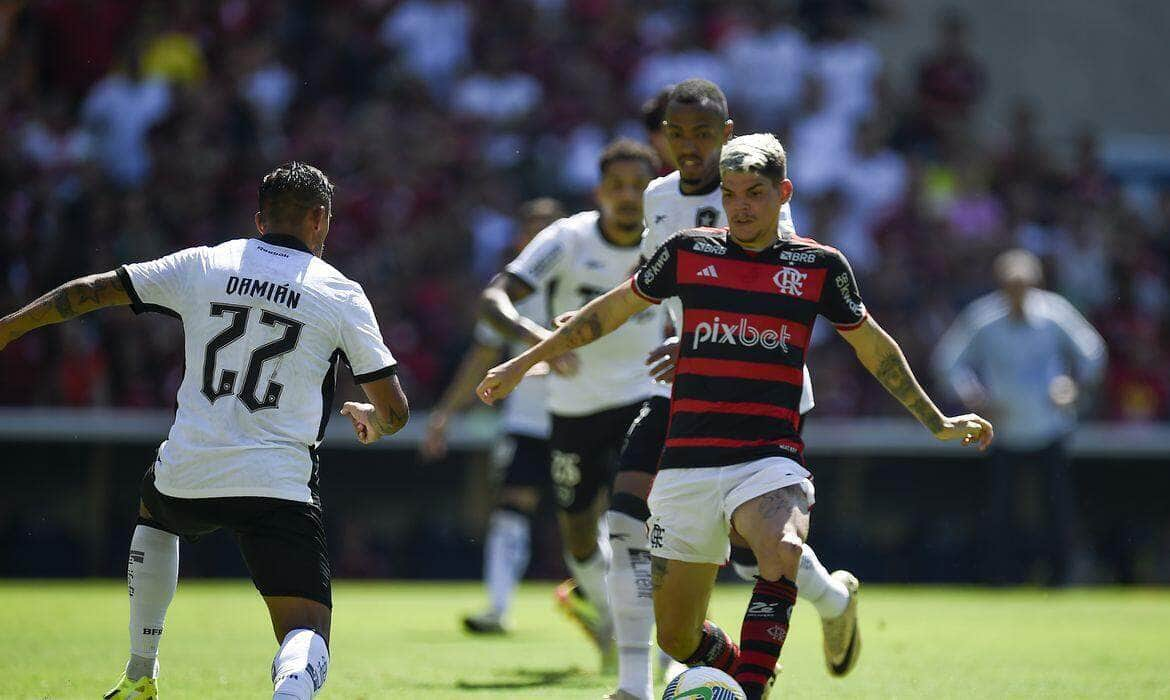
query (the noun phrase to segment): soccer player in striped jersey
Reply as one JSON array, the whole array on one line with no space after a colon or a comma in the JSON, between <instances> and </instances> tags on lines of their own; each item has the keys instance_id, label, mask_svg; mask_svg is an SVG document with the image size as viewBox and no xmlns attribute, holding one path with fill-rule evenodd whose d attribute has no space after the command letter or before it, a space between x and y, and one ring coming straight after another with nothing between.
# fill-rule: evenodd
<instances>
[{"instance_id":1,"label":"soccer player in striped jersey","mask_svg":"<svg viewBox=\"0 0 1170 700\"><path fill-rule=\"evenodd\" d=\"M938 438L987 447L993 437L991 424L976 414L945 417L920 387L896 342L869 315L848 262L840 251L808 239L777 234L781 208L792 196L784 149L770 133L734 138L723 147L720 162L722 200L729 228L694 231L668 239L630 280L585 306L557 332L519 357L491 370L476 391L488 404L507 395L535 362L593 343L650 306L677 295L683 303L683 319L669 430L649 501L653 596L659 646L685 664L717 667L733 675L752 700L760 700L769 694L797 592L796 578L815 493L802 457L798 407L809 336L818 314L833 324L872 375ZM719 566L727 559L731 531L744 538L758 560L760 572L743 620L739 645L704 616Z\"/></svg>"},{"instance_id":2,"label":"soccer player in striped jersey","mask_svg":"<svg viewBox=\"0 0 1170 700\"><path fill-rule=\"evenodd\" d=\"M644 194L645 228L641 249L643 260L652 257L656 249L678 231L695 227L726 225L727 218L722 206L718 165L722 147L733 131L725 96L716 84L700 79L688 79L673 87L661 103L660 128L672 162L681 161L681 168L651 182ZM647 523L649 515L646 500L658 465L638 463L623 457L615 482L607 520L611 535L615 563L607 580L619 654L619 680L615 700L647 699L652 693L649 651L653 625L653 610L649 582L651 572ZM860 639L857 599L858 580L850 571L828 572L811 547L805 543L797 580L800 597L813 605L822 621L824 659L831 675L842 676L851 670L859 657ZM631 431L631 437L663 444L669 419L668 401L657 397L649 401ZM758 570L754 556L743 540L732 533L730 563L740 577L754 583ZM665 378L674 370L667 344L651 355L652 374ZM802 416L814 408L813 392L808 370L804 366L799 411ZM682 307L677 297L663 302L674 328L682 327ZM788 204L781 207L779 230L782 235L796 234ZM662 398L670 395L669 386L662 383Z\"/></svg>"}]
</instances>

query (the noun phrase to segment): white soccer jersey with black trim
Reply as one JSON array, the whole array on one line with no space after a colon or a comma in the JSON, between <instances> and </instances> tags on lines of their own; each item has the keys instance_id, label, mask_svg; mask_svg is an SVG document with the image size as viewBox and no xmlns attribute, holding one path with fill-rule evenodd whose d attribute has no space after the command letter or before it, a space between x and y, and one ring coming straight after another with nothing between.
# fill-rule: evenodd
<instances>
[{"instance_id":1,"label":"white soccer jersey with black trim","mask_svg":"<svg viewBox=\"0 0 1170 700\"><path fill-rule=\"evenodd\" d=\"M310 252L295 237L271 236L261 239L236 239L216 246L186 249L153 261L125 265L117 271L137 313L159 310L182 320L185 346L185 371L178 393L175 421L166 440L159 447L155 484L161 493L180 498L256 496L317 503L316 447L321 441L332 403L337 360L348 361L359 384L394 374L397 363L384 342L372 309L362 287Z\"/></svg>"},{"instance_id":2,"label":"white soccer jersey with black trim","mask_svg":"<svg viewBox=\"0 0 1170 700\"><path fill-rule=\"evenodd\" d=\"M641 246L641 256L647 260L651 259L655 251L677 232L698 227L718 228L727 226L727 218L723 209L721 191L718 180L707 192L687 195L681 192L679 171L674 171L652 181L644 192L644 213L646 225ZM814 402L811 379L806 365L804 369L804 385L800 403L800 410L802 414L812 409ZM673 297L663 303L676 329L682 328L682 307L679 298ZM781 209L779 228L781 235L795 235L796 232L789 205L785 203Z\"/></svg>"},{"instance_id":3,"label":"white soccer jersey with black trim","mask_svg":"<svg viewBox=\"0 0 1170 700\"><path fill-rule=\"evenodd\" d=\"M578 309L629 278L638 263L640 254L638 245L622 247L611 244L602 235L598 211L587 211L556 221L536 236L506 270L535 289L547 287L551 317ZM655 306L636 315L612 333L574 351L581 361L577 375L565 377L554 374L549 376L549 408L554 415L580 416L634 403L662 393L661 386L650 377L645 361L647 354L662 342L663 318Z\"/></svg>"},{"instance_id":4,"label":"white soccer jersey with black trim","mask_svg":"<svg viewBox=\"0 0 1170 700\"><path fill-rule=\"evenodd\" d=\"M551 420L549 415L547 378L543 376L534 376L525 379L509 395L504 402L501 427L506 434L516 434L544 440L548 439L551 431ZM544 288L538 288L534 293L516 303L516 308L520 314L543 326L548 326L548 301ZM527 350L527 345L515 342L509 343L487 323L481 321L474 330L475 341L488 346L506 348L510 359Z\"/></svg>"}]
</instances>

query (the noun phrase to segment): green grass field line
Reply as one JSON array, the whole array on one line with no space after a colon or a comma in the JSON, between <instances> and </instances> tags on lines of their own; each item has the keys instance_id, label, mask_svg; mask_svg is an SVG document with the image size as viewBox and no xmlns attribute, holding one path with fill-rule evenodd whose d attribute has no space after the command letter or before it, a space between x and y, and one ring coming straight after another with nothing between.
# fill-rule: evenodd
<instances>
[{"instance_id":1,"label":"green grass field line","mask_svg":"<svg viewBox=\"0 0 1170 700\"><path fill-rule=\"evenodd\" d=\"M844 680L829 678L822 664L820 626L811 605L799 603L785 648L777 698L1170 698L1170 590L1150 589L1042 590L871 586L862 588L863 653L857 670ZM595 673L597 658L582 634L553 608L551 584L525 584L516 606L516 633L506 638L473 638L460 631L459 615L478 609L484 599L479 586L471 583L339 582L336 586L331 670L322 698L353 700L391 698L599 698L614 682ZM113 581L0 581L0 605L4 644L0 660L0 698L97 698L115 680L126 657L127 604L124 585ZM247 581L195 582L181 582L162 643L162 695L166 700L270 697L269 665L276 647L261 600ZM750 590L744 585L719 585L712 606L712 616L729 630L736 630Z\"/></svg>"}]
</instances>

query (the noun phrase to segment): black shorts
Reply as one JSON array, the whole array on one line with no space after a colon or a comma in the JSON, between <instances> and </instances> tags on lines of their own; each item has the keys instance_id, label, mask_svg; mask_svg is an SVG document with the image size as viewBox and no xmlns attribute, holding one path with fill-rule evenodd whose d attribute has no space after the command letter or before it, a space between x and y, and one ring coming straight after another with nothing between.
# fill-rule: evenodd
<instances>
[{"instance_id":1,"label":"black shorts","mask_svg":"<svg viewBox=\"0 0 1170 700\"><path fill-rule=\"evenodd\" d=\"M307 598L331 607L331 571L321 509L313 504L263 497L230 497L195 499L174 498L161 493L155 486L155 474L153 464L146 472L141 485L141 498L151 516L146 522L192 542L219 529L229 529L235 538L256 588L264 596L289 596Z\"/></svg>"},{"instance_id":2,"label":"black shorts","mask_svg":"<svg viewBox=\"0 0 1170 700\"><path fill-rule=\"evenodd\" d=\"M641 472L651 475L657 474L659 461L667 434L670 415L670 399L656 396L646 400L628 430L624 446L619 457L619 471Z\"/></svg>"},{"instance_id":3,"label":"black shorts","mask_svg":"<svg viewBox=\"0 0 1170 700\"><path fill-rule=\"evenodd\" d=\"M583 416L552 416L552 432L550 442L550 472L552 477L554 498L560 508L570 513L581 512L591 507L600 491L609 487L616 469L618 455L623 445L628 430L641 409L643 401Z\"/></svg>"},{"instance_id":4,"label":"black shorts","mask_svg":"<svg viewBox=\"0 0 1170 700\"><path fill-rule=\"evenodd\" d=\"M549 440L524 435L510 434L500 445L501 451L500 462L503 466L503 473L500 482L504 487L532 487L544 491L550 484L549 461Z\"/></svg>"}]
</instances>

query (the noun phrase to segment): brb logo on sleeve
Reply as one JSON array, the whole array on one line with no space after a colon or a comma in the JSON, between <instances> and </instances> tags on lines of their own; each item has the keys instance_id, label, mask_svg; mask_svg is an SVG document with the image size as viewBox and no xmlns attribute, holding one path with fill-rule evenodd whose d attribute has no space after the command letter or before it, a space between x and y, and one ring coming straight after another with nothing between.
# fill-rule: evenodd
<instances>
[{"instance_id":1,"label":"brb logo on sleeve","mask_svg":"<svg viewBox=\"0 0 1170 700\"><path fill-rule=\"evenodd\" d=\"M708 342L746 347L760 346L769 350L780 348L785 353L789 351L788 342L792 337L787 324L781 324L779 329L761 329L749 324L747 319L741 318L738 323L724 323L719 316L715 316L712 321L698 323L694 329L692 349L697 349L701 343Z\"/></svg>"}]
</instances>

